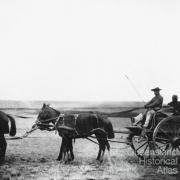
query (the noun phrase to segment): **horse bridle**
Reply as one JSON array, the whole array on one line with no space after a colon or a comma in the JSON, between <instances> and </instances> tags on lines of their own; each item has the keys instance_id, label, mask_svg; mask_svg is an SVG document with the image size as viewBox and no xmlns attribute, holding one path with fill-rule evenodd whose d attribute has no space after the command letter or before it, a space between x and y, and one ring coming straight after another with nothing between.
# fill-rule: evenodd
<instances>
[{"instance_id":1,"label":"horse bridle","mask_svg":"<svg viewBox=\"0 0 180 180\"><path fill-rule=\"evenodd\" d=\"M42 122L38 119L36 120L34 125L32 126L31 130L27 131L26 132L22 137L24 138L28 136L29 134L38 129L40 129L40 126L43 125L47 125L47 122L49 123L54 121L55 119L54 125L48 125L49 126L48 129L45 129L51 131L56 130L57 132L57 130L56 126L60 118L63 117L63 121L64 119L64 114L60 113L59 116L52 118L47 119ZM41 109L40 114L42 111ZM52 127L52 129L49 128ZM53 107L52 109L54 110Z\"/></svg>"}]
</instances>

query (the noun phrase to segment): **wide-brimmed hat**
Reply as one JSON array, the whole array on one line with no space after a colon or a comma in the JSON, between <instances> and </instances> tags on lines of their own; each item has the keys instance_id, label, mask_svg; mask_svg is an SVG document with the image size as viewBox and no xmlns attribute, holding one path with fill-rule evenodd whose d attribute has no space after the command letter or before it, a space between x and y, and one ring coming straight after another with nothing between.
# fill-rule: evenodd
<instances>
[{"instance_id":1,"label":"wide-brimmed hat","mask_svg":"<svg viewBox=\"0 0 180 180\"><path fill-rule=\"evenodd\" d=\"M158 87L155 88L150 90L153 91L158 91L163 90Z\"/></svg>"}]
</instances>

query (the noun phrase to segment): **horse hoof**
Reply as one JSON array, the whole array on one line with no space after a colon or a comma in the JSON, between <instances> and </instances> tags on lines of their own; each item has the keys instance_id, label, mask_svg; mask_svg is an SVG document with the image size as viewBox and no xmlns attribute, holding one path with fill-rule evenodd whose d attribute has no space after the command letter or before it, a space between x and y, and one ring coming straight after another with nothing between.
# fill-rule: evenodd
<instances>
[{"instance_id":1,"label":"horse hoof","mask_svg":"<svg viewBox=\"0 0 180 180\"><path fill-rule=\"evenodd\" d=\"M67 164L71 161L67 160L63 162L65 163L63 164Z\"/></svg>"},{"instance_id":2,"label":"horse hoof","mask_svg":"<svg viewBox=\"0 0 180 180\"><path fill-rule=\"evenodd\" d=\"M72 162L74 160L74 156L72 156L71 158Z\"/></svg>"},{"instance_id":3,"label":"horse hoof","mask_svg":"<svg viewBox=\"0 0 180 180\"><path fill-rule=\"evenodd\" d=\"M61 161L61 158L58 158L55 160L60 161Z\"/></svg>"},{"instance_id":4,"label":"horse hoof","mask_svg":"<svg viewBox=\"0 0 180 180\"><path fill-rule=\"evenodd\" d=\"M102 159L98 161L101 163L99 164L103 163L103 159Z\"/></svg>"},{"instance_id":5,"label":"horse hoof","mask_svg":"<svg viewBox=\"0 0 180 180\"><path fill-rule=\"evenodd\" d=\"M59 161L60 164L64 162L63 161L62 159L57 159L55 160Z\"/></svg>"}]
</instances>

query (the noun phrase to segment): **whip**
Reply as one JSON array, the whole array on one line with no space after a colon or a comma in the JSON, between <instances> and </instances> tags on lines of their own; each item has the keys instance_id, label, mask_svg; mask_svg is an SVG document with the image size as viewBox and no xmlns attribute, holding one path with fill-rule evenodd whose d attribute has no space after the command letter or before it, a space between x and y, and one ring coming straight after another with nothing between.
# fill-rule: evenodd
<instances>
[{"instance_id":1,"label":"whip","mask_svg":"<svg viewBox=\"0 0 180 180\"><path fill-rule=\"evenodd\" d=\"M140 93L134 84L131 80L127 75L124 75L125 77L129 82L131 86L135 91L139 98L144 104L145 106L145 102Z\"/></svg>"}]
</instances>

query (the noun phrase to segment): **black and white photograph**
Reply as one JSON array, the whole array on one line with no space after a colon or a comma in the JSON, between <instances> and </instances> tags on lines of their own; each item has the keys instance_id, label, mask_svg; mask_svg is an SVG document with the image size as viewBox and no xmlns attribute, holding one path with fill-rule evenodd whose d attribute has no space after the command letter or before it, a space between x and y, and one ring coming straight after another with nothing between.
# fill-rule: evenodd
<instances>
[{"instance_id":1,"label":"black and white photograph","mask_svg":"<svg viewBox=\"0 0 180 180\"><path fill-rule=\"evenodd\" d=\"M180 69L180 1L176 0L29 0L0 0L0 179L5 180L173 180L180 179L180 83L179 79Z\"/></svg>"}]
</instances>

